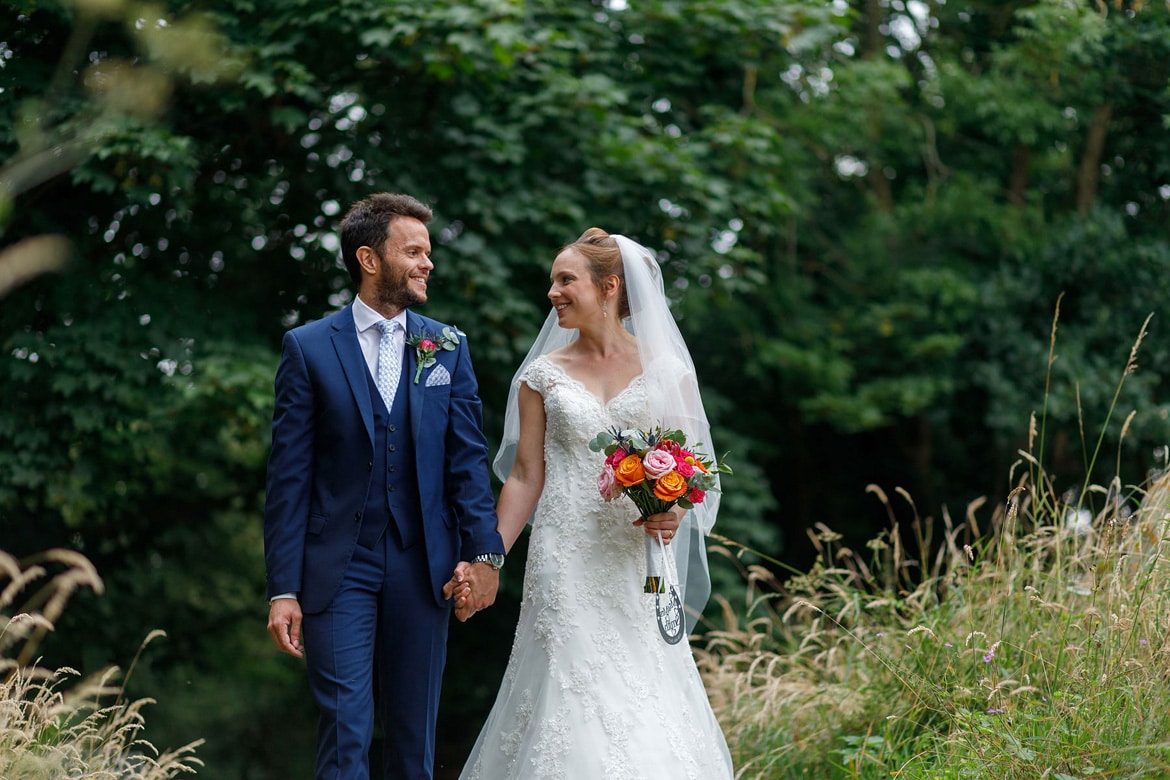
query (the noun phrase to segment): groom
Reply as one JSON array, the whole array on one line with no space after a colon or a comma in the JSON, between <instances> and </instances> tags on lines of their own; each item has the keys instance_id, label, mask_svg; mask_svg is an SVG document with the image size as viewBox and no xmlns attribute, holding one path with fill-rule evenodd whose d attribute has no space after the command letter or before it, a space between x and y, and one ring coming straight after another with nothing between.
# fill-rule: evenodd
<instances>
[{"instance_id":1,"label":"groom","mask_svg":"<svg viewBox=\"0 0 1170 780\"><path fill-rule=\"evenodd\" d=\"M285 333L276 378L272 449L268 466L264 537L270 610L268 630L280 650L306 659L310 687L319 708L316 779L366 780L376 699L385 737L384 774L388 780L432 778L436 721L451 605L441 590L463 560L489 585L476 593L481 609L494 600L504 548L496 526L477 387L464 334L408 309L426 301L430 271L429 208L409 195L377 193L353 205L341 224L342 257L358 291L356 301L339 312Z\"/></svg>"}]
</instances>

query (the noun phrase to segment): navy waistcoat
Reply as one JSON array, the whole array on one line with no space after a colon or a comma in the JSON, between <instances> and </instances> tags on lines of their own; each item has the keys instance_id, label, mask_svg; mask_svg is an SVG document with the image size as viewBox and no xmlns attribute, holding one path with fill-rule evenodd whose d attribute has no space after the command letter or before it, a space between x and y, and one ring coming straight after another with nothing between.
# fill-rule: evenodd
<instances>
[{"instance_id":1,"label":"navy waistcoat","mask_svg":"<svg viewBox=\"0 0 1170 780\"><path fill-rule=\"evenodd\" d=\"M368 385L374 411L374 443L371 467L372 477L357 542L371 550L389 526L401 549L407 549L422 540L421 510L415 461L409 423L409 395L406 388L409 378L404 366L392 405L392 410L388 411L372 377L367 373Z\"/></svg>"}]
</instances>

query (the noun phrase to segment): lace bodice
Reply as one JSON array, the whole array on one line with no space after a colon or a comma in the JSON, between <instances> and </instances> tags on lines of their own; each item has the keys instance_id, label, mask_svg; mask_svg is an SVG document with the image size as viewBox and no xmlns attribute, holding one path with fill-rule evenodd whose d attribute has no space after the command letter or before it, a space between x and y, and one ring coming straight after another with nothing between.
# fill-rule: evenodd
<instances>
[{"instance_id":1,"label":"lace bodice","mask_svg":"<svg viewBox=\"0 0 1170 780\"><path fill-rule=\"evenodd\" d=\"M591 451L587 445L598 432L613 426L645 425L646 403L643 379L639 374L620 394L604 403L549 359L542 357L534 361L522 379L544 397L546 417L545 452L545 488L537 506L529 552L525 598L531 585L539 582L554 606L566 606L571 598L573 609L614 610L626 613L631 620L641 613L641 603L631 603L626 597L621 576L645 571L643 533L631 523L639 517L636 507L625 497L606 504L597 490L597 477L603 468L604 454ZM564 632L545 631L538 616L538 633L553 644L565 640ZM566 571L579 575L567 578Z\"/></svg>"},{"instance_id":2,"label":"lace bodice","mask_svg":"<svg viewBox=\"0 0 1170 780\"><path fill-rule=\"evenodd\" d=\"M646 572L644 532L632 525L639 512L624 496L606 504L596 486L605 456L588 449L588 442L607 427L648 427L646 381L641 375L606 403L544 356L534 360L520 379L543 396L545 412L545 486L535 512L526 565L522 606L516 637L498 698L463 773L464 780L590 780L594 778L715 780L732 777L730 759L687 644L669 646L658 636L652 597L641 592Z\"/></svg>"},{"instance_id":3,"label":"lace bodice","mask_svg":"<svg viewBox=\"0 0 1170 780\"><path fill-rule=\"evenodd\" d=\"M588 444L600 430L614 426L627 427L646 424L645 418L648 413L643 375L639 374L625 388L609 401L603 401L546 357L541 356L533 361L521 379L544 397L546 416L546 463L551 462L593 467L599 473L602 456L589 450Z\"/></svg>"}]
</instances>

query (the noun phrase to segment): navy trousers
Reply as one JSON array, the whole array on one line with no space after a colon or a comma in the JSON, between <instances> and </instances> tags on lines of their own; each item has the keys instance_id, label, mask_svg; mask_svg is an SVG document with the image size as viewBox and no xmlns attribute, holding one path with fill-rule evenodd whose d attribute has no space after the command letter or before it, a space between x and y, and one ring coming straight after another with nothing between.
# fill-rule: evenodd
<instances>
[{"instance_id":1,"label":"navy trousers","mask_svg":"<svg viewBox=\"0 0 1170 780\"><path fill-rule=\"evenodd\" d=\"M322 613L304 616L303 633L310 687L320 710L316 780L369 780L369 750L373 739L375 704L375 665L378 679L378 712L385 738L383 757L385 780L431 780L435 753L435 732L450 615L450 608L437 606L432 592L423 543L402 551L389 529L370 550L358 544L339 590L330 606Z\"/></svg>"}]
</instances>

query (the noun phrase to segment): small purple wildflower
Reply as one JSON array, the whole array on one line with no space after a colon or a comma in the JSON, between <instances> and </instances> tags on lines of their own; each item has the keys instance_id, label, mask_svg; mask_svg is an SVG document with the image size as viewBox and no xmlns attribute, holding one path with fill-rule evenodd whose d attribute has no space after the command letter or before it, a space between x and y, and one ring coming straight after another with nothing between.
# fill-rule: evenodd
<instances>
[{"instance_id":1,"label":"small purple wildflower","mask_svg":"<svg viewBox=\"0 0 1170 780\"><path fill-rule=\"evenodd\" d=\"M995 715L1001 714L1005 712L1004 708L991 708L986 710L986 714Z\"/></svg>"},{"instance_id":2,"label":"small purple wildflower","mask_svg":"<svg viewBox=\"0 0 1170 780\"><path fill-rule=\"evenodd\" d=\"M984 663L989 663L995 658L995 654L994 650L989 650L984 654L982 659Z\"/></svg>"},{"instance_id":3,"label":"small purple wildflower","mask_svg":"<svg viewBox=\"0 0 1170 780\"><path fill-rule=\"evenodd\" d=\"M1148 643L1147 639L1143 638L1139 640L1139 644L1142 646L1146 646Z\"/></svg>"}]
</instances>

